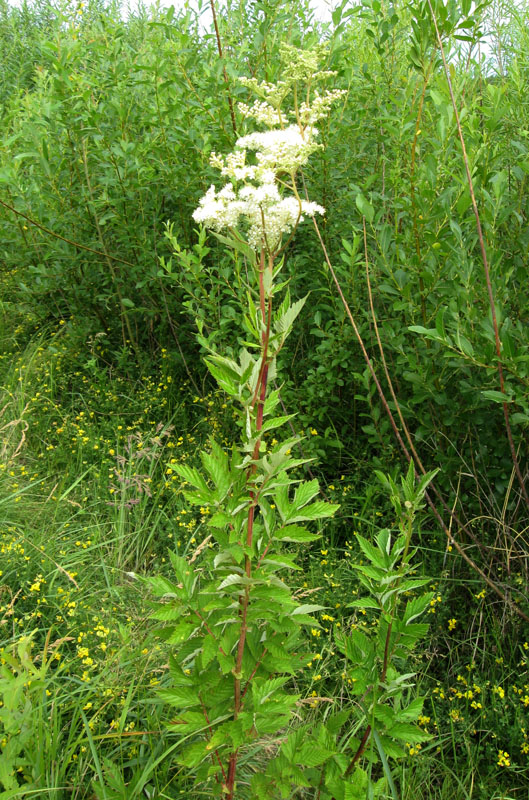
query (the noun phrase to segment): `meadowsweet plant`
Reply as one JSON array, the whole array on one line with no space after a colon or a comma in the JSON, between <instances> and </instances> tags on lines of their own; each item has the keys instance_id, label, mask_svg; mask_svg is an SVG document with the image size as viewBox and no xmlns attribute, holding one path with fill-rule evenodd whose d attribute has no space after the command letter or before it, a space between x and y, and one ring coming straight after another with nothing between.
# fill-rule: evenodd
<instances>
[{"instance_id":1,"label":"meadowsweet plant","mask_svg":"<svg viewBox=\"0 0 529 800\"><path fill-rule=\"evenodd\" d=\"M417 482L412 464L399 486L392 477L377 473L387 490L396 513L398 526L396 536L388 529L381 529L373 542L356 533L363 559L352 565L363 590L363 596L347 605L357 613L346 625L336 630L335 638L337 670L341 671L346 702L336 699L324 720L297 726L284 741L277 755L254 783L259 783L261 797L271 797L274 786L279 786L283 797L290 797L292 785L312 787L318 800L360 800L391 797L398 800L398 793L393 777L392 762L419 751L422 743L430 739L430 734L418 726L424 699L414 695L413 673L409 671L409 658L418 641L426 635L428 625L418 620L430 605L434 593L421 591L429 579L416 575L415 550L411 545L415 517L423 505L424 492L436 473L429 473Z\"/></svg>"},{"instance_id":2,"label":"meadowsweet plant","mask_svg":"<svg viewBox=\"0 0 529 800\"><path fill-rule=\"evenodd\" d=\"M5 790L1 796L6 797L13 797L19 787L19 778L22 774L27 786L31 789L34 744L35 725L38 714L39 698L46 684L45 678L48 666L45 660L38 667L31 653L33 632L30 636L19 637L16 647L12 647L10 653L4 648L0 662L0 745L2 753L0 760L0 788Z\"/></svg>"},{"instance_id":3,"label":"meadowsweet plant","mask_svg":"<svg viewBox=\"0 0 529 800\"><path fill-rule=\"evenodd\" d=\"M346 660L344 673L347 677L351 693L356 699L363 717L363 729L347 743L353 752L344 775L362 774L359 764L366 750L370 751L370 762L380 759L393 797L396 793L387 758L401 758L430 738L429 734L419 728L416 723L421 713L424 698L410 696L414 675L408 671L408 658L420 639L427 635L428 625L418 620L430 605L434 593L420 591L430 579L416 576L417 566L414 561L417 550L411 546L415 517L424 504L424 493L438 470L431 471L417 481L412 461L406 476L401 478L400 487L391 476L374 471L386 488L397 516L398 532L395 537L387 528L379 531L374 543L357 534L357 539L365 560L353 566L367 595L348 605L371 617L372 624L353 624L347 633L336 637L336 643Z\"/></svg>"},{"instance_id":4,"label":"meadowsweet plant","mask_svg":"<svg viewBox=\"0 0 529 800\"><path fill-rule=\"evenodd\" d=\"M285 248L305 216L325 213L321 205L300 199L295 175L320 146L316 123L328 113L331 104L341 93L316 89L329 72L318 71L324 48L305 53L287 45L282 48L283 78L275 85L248 80L242 82L259 96L253 105L239 104L241 115L265 128L240 137L233 152L225 156L213 153L210 161L227 181L220 190L211 186L194 213L195 221L213 230L222 243L243 255L247 264L247 302L239 311L245 342L236 360L211 350L206 361L212 376L240 409L241 439L227 452L212 438L208 452L201 453L202 471L182 463L173 467L183 480L186 500L206 510L208 533L189 559L171 553L175 581L156 576L150 584L161 601L153 616L167 623L160 632L174 648L170 663L171 685L161 691L162 698L175 708L174 729L181 734L180 761L203 792L228 799L260 795L255 759L262 759L262 739L276 736L288 723L299 696L288 690L289 679L310 659L304 653L302 626L317 626L310 614L322 607L298 603L286 581L288 572L299 568L284 543L307 543L319 537L304 525L332 516L338 506L318 499L318 482L298 480L294 471L306 462L292 452L299 438L279 434L291 416L278 414L279 391L268 391L278 355L305 301L291 302L286 282L279 279ZM186 257L175 241L175 253L186 267Z\"/></svg>"}]
</instances>

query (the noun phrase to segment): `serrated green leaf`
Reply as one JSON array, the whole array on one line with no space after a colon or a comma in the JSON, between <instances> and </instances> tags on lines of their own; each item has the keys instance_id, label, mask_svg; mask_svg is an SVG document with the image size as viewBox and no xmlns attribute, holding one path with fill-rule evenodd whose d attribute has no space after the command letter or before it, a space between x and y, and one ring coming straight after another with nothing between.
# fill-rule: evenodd
<instances>
[{"instance_id":1,"label":"serrated green leaf","mask_svg":"<svg viewBox=\"0 0 529 800\"><path fill-rule=\"evenodd\" d=\"M276 332L282 334L286 337L288 334L296 318L302 309L307 299L308 295L291 305L287 309L280 317L280 318L276 320L274 328Z\"/></svg>"},{"instance_id":2,"label":"serrated green leaf","mask_svg":"<svg viewBox=\"0 0 529 800\"><path fill-rule=\"evenodd\" d=\"M435 594L430 592L420 597L413 598L407 602L403 617L403 621L408 625L424 613L424 612L429 606Z\"/></svg>"},{"instance_id":3,"label":"serrated green leaf","mask_svg":"<svg viewBox=\"0 0 529 800\"><path fill-rule=\"evenodd\" d=\"M238 574L229 574L218 586L218 591L220 591L234 585L247 585L251 582L246 575Z\"/></svg>"},{"instance_id":4,"label":"serrated green leaf","mask_svg":"<svg viewBox=\"0 0 529 800\"><path fill-rule=\"evenodd\" d=\"M297 510L302 508L319 493L319 484L317 478L310 481L302 483L296 488L292 505Z\"/></svg>"},{"instance_id":5,"label":"serrated green leaf","mask_svg":"<svg viewBox=\"0 0 529 800\"><path fill-rule=\"evenodd\" d=\"M399 709L398 713L399 721L407 722L408 721L416 720L422 712L425 697L416 697L411 701L407 707Z\"/></svg>"},{"instance_id":6,"label":"serrated green leaf","mask_svg":"<svg viewBox=\"0 0 529 800\"><path fill-rule=\"evenodd\" d=\"M180 587L162 576L152 576L147 578L147 582L155 596L160 597L168 595L181 596L181 591Z\"/></svg>"},{"instance_id":7,"label":"serrated green leaf","mask_svg":"<svg viewBox=\"0 0 529 800\"><path fill-rule=\"evenodd\" d=\"M307 542L311 542L321 538L322 534L309 532L306 528L295 525L291 525L282 529L276 534L276 538L281 541L302 543Z\"/></svg>"},{"instance_id":8,"label":"serrated green leaf","mask_svg":"<svg viewBox=\"0 0 529 800\"><path fill-rule=\"evenodd\" d=\"M346 605L346 608L355 608L374 609L379 610L380 606L376 602L376 601L369 598L361 598L351 602Z\"/></svg>"},{"instance_id":9,"label":"serrated green leaf","mask_svg":"<svg viewBox=\"0 0 529 800\"><path fill-rule=\"evenodd\" d=\"M332 517L340 507L339 504L334 504L323 501L318 501L316 502L304 507L300 513L296 509L290 508L287 522L295 522L315 520Z\"/></svg>"},{"instance_id":10,"label":"serrated green leaf","mask_svg":"<svg viewBox=\"0 0 529 800\"><path fill-rule=\"evenodd\" d=\"M184 591L186 597L190 598L193 592L195 581L195 577L194 570L184 557L180 556L173 551L169 551L170 560L177 578L180 582Z\"/></svg>"},{"instance_id":11,"label":"serrated green leaf","mask_svg":"<svg viewBox=\"0 0 529 800\"><path fill-rule=\"evenodd\" d=\"M270 699L281 688L289 681L289 676L283 677L284 676L261 681L254 681L252 684L252 695L254 702L254 707L261 705Z\"/></svg>"},{"instance_id":12,"label":"serrated green leaf","mask_svg":"<svg viewBox=\"0 0 529 800\"><path fill-rule=\"evenodd\" d=\"M386 564L385 554L372 544L360 534L356 534L356 539L367 558L377 567L385 570Z\"/></svg>"},{"instance_id":13,"label":"serrated green leaf","mask_svg":"<svg viewBox=\"0 0 529 800\"><path fill-rule=\"evenodd\" d=\"M212 635L208 634L208 635L204 637L202 647L202 664L203 668L207 667L210 662L214 659L217 653L219 646L218 642Z\"/></svg>"},{"instance_id":14,"label":"serrated green leaf","mask_svg":"<svg viewBox=\"0 0 529 800\"><path fill-rule=\"evenodd\" d=\"M308 614L312 614L319 611L323 610L327 607L319 605L303 604L298 606L293 610L291 612L291 616Z\"/></svg>"},{"instance_id":15,"label":"serrated green leaf","mask_svg":"<svg viewBox=\"0 0 529 800\"><path fill-rule=\"evenodd\" d=\"M191 635L196 628L196 626L192 620L187 620L171 627L167 636L165 636L165 641L169 644L179 644L190 639Z\"/></svg>"},{"instance_id":16,"label":"serrated green leaf","mask_svg":"<svg viewBox=\"0 0 529 800\"><path fill-rule=\"evenodd\" d=\"M392 758L396 759L405 757L406 753L404 749L394 741L387 735L380 735L380 742L383 748L385 755Z\"/></svg>"},{"instance_id":17,"label":"serrated green leaf","mask_svg":"<svg viewBox=\"0 0 529 800\"><path fill-rule=\"evenodd\" d=\"M262 562L263 565L274 565L285 568L297 570L302 570L302 568L294 561L294 557L289 555L285 553L279 553L275 555L265 558Z\"/></svg>"},{"instance_id":18,"label":"serrated green leaf","mask_svg":"<svg viewBox=\"0 0 529 800\"><path fill-rule=\"evenodd\" d=\"M192 744L181 753L178 758L178 762L191 769L197 767L203 760L211 755L209 750L206 750L207 741L203 741Z\"/></svg>"},{"instance_id":19,"label":"serrated green leaf","mask_svg":"<svg viewBox=\"0 0 529 800\"><path fill-rule=\"evenodd\" d=\"M161 621L176 621L182 617L182 606L179 604L168 603L160 606L150 615L150 618Z\"/></svg>"},{"instance_id":20,"label":"serrated green leaf","mask_svg":"<svg viewBox=\"0 0 529 800\"><path fill-rule=\"evenodd\" d=\"M216 653L216 657L222 672L225 675L231 672L234 667L235 663L233 656L227 654L218 649Z\"/></svg>"},{"instance_id":21,"label":"serrated green leaf","mask_svg":"<svg viewBox=\"0 0 529 800\"><path fill-rule=\"evenodd\" d=\"M238 396L239 390L239 376L233 377L231 376L229 371L223 366L217 363L210 358L204 358L204 360L208 370L215 379L221 389L231 396Z\"/></svg>"},{"instance_id":22,"label":"serrated green leaf","mask_svg":"<svg viewBox=\"0 0 529 800\"><path fill-rule=\"evenodd\" d=\"M291 415L286 415L272 418L264 422L261 430L261 434L264 434L269 431L280 427L285 424L295 416L294 414L289 414Z\"/></svg>"},{"instance_id":23,"label":"serrated green leaf","mask_svg":"<svg viewBox=\"0 0 529 800\"><path fill-rule=\"evenodd\" d=\"M229 471L227 456L221 460L215 455L202 452L201 459L204 467L216 487L216 498L217 502L222 501L228 492L231 485L231 477Z\"/></svg>"},{"instance_id":24,"label":"serrated green leaf","mask_svg":"<svg viewBox=\"0 0 529 800\"><path fill-rule=\"evenodd\" d=\"M360 572L364 575L378 582L382 581L385 576L384 570L373 567L366 565L360 565L356 564L352 566L356 570Z\"/></svg>"},{"instance_id":25,"label":"serrated green leaf","mask_svg":"<svg viewBox=\"0 0 529 800\"><path fill-rule=\"evenodd\" d=\"M203 491L208 491L207 485L203 477L197 469L184 464L176 464L171 467L181 478L192 486Z\"/></svg>"},{"instance_id":26,"label":"serrated green leaf","mask_svg":"<svg viewBox=\"0 0 529 800\"><path fill-rule=\"evenodd\" d=\"M417 726L408 722L397 722L387 730L387 735L399 740L407 742L411 744L427 741L431 739L432 735L422 730Z\"/></svg>"},{"instance_id":27,"label":"serrated green leaf","mask_svg":"<svg viewBox=\"0 0 529 800\"><path fill-rule=\"evenodd\" d=\"M304 767L310 768L319 766L325 762L334 755L334 752L325 748L317 742L311 741L307 741L303 745L296 755L296 759L297 763Z\"/></svg>"},{"instance_id":28,"label":"serrated green leaf","mask_svg":"<svg viewBox=\"0 0 529 800\"><path fill-rule=\"evenodd\" d=\"M189 708L201 704L198 695L198 691L193 687L177 686L179 687L166 688L158 690L157 694L165 702L172 706L179 708Z\"/></svg>"}]
</instances>

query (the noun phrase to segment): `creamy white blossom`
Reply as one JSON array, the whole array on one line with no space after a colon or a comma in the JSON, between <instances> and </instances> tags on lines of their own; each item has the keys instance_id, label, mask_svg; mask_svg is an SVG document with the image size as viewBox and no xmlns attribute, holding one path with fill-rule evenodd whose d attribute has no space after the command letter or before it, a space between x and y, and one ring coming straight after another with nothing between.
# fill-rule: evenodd
<instances>
[{"instance_id":1,"label":"creamy white blossom","mask_svg":"<svg viewBox=\"0 0 529 800\"><path fill-rule=\"evenodd\" d=\"M257 121L270 127L277 126L284 126L288 121L286 115L278 108L265 101L259 101L257 99L251 107L242 102L238 103L238 108L243 117L248 118L253 118Z\"/></svg>"},{"instance_id":2,"label":"creamy white blossom","mask_svg":"<svg viewBox=\"0 0 529 800\"><path fill-rule=\"evenodd\" d=\"M324 214L324 210L320 205L302 200L298 201L295 197L281 197L277 183L268 183L255 186L247 184L241 187L236 194L231 184L226 185L218 194L212 185L193 214L194 220L217 231L227 228L237 228L240 222L246 222L246 237L251 247L258 250L263 246L272 253L279 246L283 235L290 233L295 226L303 221L303 215L313 216L317 213Z\"/></svg>"},{"instance_id":3,"label":"creamy white blossom","mask_svg":"<svg viewBox=\"0 0 529 800\"><path fill-rule=\"evenodd\" d=\"M237 201L236 195L230 182L218 194L213 184L204 197L201 198L199 206L193 213L193 219L197 222L218 231L224 228L237 228L241 214L244 213L244 204Z\"/></svg>"},{"instance_id":4,"label":"creamy white blossom","mask_svg":"<svg viewBox=\"0 0 529 800\"><path fill-rule=\"evenodd\" d=\"M287 45L282 48L284 64L283 80L273 84L258 81L254 78L241 79L241 83L251 89L261 98L250 105L239 103L238 108L245 118L252 118L269 129L250 133L239 138L232 153L222 156L212 152L209 162L229 181L219 192L212 185L193 214L194 220L217 231L227 228L238 229L252 248L274 254L280 249L283 236L292 233L305 216L325 213L321 205L300 199L294 182L297 171L306 164L311 154L322 147L317 140L319 135L315 123L327 115L331 104L346 94L341 90L333 90L321 93L306 91L304 102L297 106L297 84L304 81L308 86L332 73L317 72L317 66L325 51L324 46L311 51L301 51ZM294 110L287 114L281 107L291 90L294 94ZM309 93L314 98L309 102ZM248 163L248 152L252 154ZM289 187L294 194L288 194Z\"/></svg>"},{"instance_id":5,"label":"creamy white blossom","mask_svg":"<svg viewBox=\"0 0 529 800\"><path fill-rule=\"evenodd\" d=\"M301 122L305 125L312 125L319 120L324 118L328 115L331 105L336 101L340 99L348 93L344 90L330 90L322 94L316 93L310 104L303 102L299 108L299 115Z\"/></svg>"},{"instance_id":6,"label":"creamy white blossom","mask_svg":"<svg viewBox=\"0 0 529 800\"><path fill-rule=\"evenodd\" d=\"M246 152L243 148L228 154L224 157L212 152L210 156L210 164L220 170L222 175L238 181L257 178L257 167L246 164Z\"/></svg>"},{"instance_id":7,"label":"creamy white blossom","mask_svg":"<svg viewBox=\"0 0 529 800\"><path fill-rule=\"evenodd\" d=\"M301 130L298 125L293 124L283 129L274 129L263 132L255 132L239 138L236 143L237 148L254 150L259 166L279 172L292 173L305 164L312 153L322 146L315 139L319 132L313 127Z\"/></svg>"},{"instance_id":8,"label":"creamy white blossom","mask_svg":"<svg viewBox=\"0 0 529 800\"><path fill-rule=\"evenodd\" d=\"M242 77L238 79L240 83L250 89L259 96L265 99L266 102L275 108L279 108L281 104L287 95L290 89L290 82L280 81L274 84L264 82L260 82L255 78L248 78Z\"/></svg>"},{"instance_id":9,"label":"creamy white blossom","mask_svg":"<svg viewBox=\"0 0 529 800\"><path fill-rule=\"evenodd\" d=\"M314 139L318 131L311 126L303 130L296 125L291 125L286 128L252 133L237 139L235 151L223 157L215 153L211 154L210 163L231 180L219 191L212 185L193 214L193 220L217 231L227 228L243 228L249 245L257 251L263 247L269 252L274 252L280 247L283 234L289 234L304 219L303 215L324 214L324 210L320 205L290 196L282 196L277 177L285 172L292 176L308 159L311 153L320 146ZM256 165L246 164L247 150L255 151ZM236 191L233 184L242 183Z\"/></svg>"}]
</instances>

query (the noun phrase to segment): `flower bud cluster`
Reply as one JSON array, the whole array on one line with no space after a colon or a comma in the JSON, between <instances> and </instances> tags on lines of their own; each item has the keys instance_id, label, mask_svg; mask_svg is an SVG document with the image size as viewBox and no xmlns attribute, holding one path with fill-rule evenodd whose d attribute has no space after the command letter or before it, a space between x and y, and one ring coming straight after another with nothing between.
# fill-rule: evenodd
<instances>
[{"instance_id":1,"label":"flower bud cluster","mask_svg":"<svg viewBox=\"0 0 529 800\"><path fill-rule=\"evenodd\" d=\"M332 104L346 95L346 91L337 89L328 91L322 94L316 93L311 103L312 104L302 103L299 108L299 117L303 125L312 125L321 119L325 118L328 114Z\"/></svg>"},{"instance_id":2,"label":"flower bud cluster","mask_svg":"<svg viewBox=\"0 0 529 800\"><path fill-rule=\"evenodd\" d=\"M243 117L247 118L251 117L255 119L259 122L271 127L278 125L282 127L288 122L287 118L280 109L275 107L266 101L259 101L257 99L251 107L242 102L238 103L238 108Z\"/></svg>"}]
</instances>

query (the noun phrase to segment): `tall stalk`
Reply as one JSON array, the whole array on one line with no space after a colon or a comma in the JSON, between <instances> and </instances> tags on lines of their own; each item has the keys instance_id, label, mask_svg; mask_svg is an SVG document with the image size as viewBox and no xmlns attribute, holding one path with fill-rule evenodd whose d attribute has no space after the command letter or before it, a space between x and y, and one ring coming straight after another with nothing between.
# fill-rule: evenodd
<instances>
[{"instance_id":1,"label":"tall stalk","mask_svg":"<svg viewBox=\"0 0 529 800\"><path fill-rule=\"evenodd\" d=\"M319 147L315 122L325 116L339 91L318 94L314 108L310 103L310 88L318 79L317 65L323 53L283 47L283 79L277 87L248 78L244 84L261 98L252 105L238 104L241 115L269 128L239 137L234 152L224 157L212 152L211 163L228 180L219 192L212 185L193 214L195 221L213 230L220 242L243 255L247 266L247 295L240 298L246 348L241 349L237 360L223 356L201 338L209 353L205 363L223 391L240 407L241 439L228 454L212 439L209 452L201 453L204 474L182 462L174 468L184 481L184 494L189 502L202 506L210 531L190 560L176 554L171 556L177 582L153 581L153 589L163 600L158 616L163 620L179 620L164 632L170 641L182 643L171 659L174 687L163 692L164 699L179 709L185 739L194 741L181 755L182 764L191 769L195 783L209 786L213 794L231 800L238 796L237 779L241 754L256 738L278 732L287 724L298 697L282 688L304 662L301 626L318 624L309 613L322 607L300 605L294 598L282 573L296 567L293 556L284 550L283 541L305 543L320 537L299 524L331 517L338 506L315 499L319 493L318 481L293 478L289 472L307 461L291 455L298 437L277 440L292 416L275 414L280 405L279 390L267 390L275 374L277 357L305 301L290 302L289 290L277 278L284 263L283 254L304 216L325 213L319 205L301 199L296 184L296 172ZM190 265L189 254L180 247L170 228L167 235L184 270ZM294 111L283 110L289 95L294 94ZM260 796L259 775L254 775L255 795ZM254 164L247 161L247 150L255 152ZM274 430L274 439L267 441L267 432Z\"/></svg>"}]
</instances>

